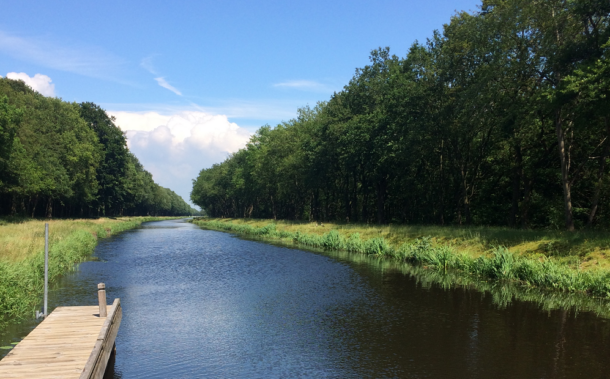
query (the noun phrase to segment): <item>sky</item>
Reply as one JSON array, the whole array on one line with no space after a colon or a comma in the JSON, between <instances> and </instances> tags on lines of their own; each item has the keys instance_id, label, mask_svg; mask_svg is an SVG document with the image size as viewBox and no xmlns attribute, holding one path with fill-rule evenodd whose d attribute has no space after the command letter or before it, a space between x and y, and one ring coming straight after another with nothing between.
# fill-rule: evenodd
<instances>
[{"instance_id":1,"label":"sky","mask_svg":"<svg viewBox=\"0 0 610 379\"><path fill-rule=\"evenodd\" d=\"M355 69L367 65L370 50L389 46L392 53L403 58L415 40L423 42L444 26L457 11L477 11L480 1L471 0L335 1L133 1L39 1L19 0L4 4L0 21L0 76L23 80L42 94L76 102L91 101L101 106L116 118L116 123L126 134L129 147L159 184L173 190L188 201L192 185L200 170L221 162L244 145L258 128L267 124L272 126L295 117L298 108L327 100L353 77Z\"/></svg>"}]
</instances>

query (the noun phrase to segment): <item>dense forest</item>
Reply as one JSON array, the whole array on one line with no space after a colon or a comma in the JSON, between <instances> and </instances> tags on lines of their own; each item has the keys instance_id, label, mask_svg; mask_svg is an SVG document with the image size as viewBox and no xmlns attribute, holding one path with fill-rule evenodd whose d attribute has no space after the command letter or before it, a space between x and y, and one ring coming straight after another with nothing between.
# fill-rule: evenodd
<instances>
[{"instance_id":1,"label":"dense forest","mask_svg":"<svg viewBox=\"0 0 610 379\"><path fill-rule=\"evenodd\" d=\"M197 211L193 209L176 193L155 183L150 173L146 171L135 156L128 150L125 136L103 109L92 103L69 103L57 98L46 97L34 91L22 81L0 78L0 216L5 215L32 217L82 217L156 215L190 215Z\"/></svg>"},{"instance_id":2,"label":"dense forest","mask_svg":"<svg viewBox=\"0 0 610 379\"><path fill-rule=\"evenodd\" d=\"M484 0L478 12L458 12L443 29L424 43L414 42L404 59L390 54L389 48L380 48L371 52L370 64L358 70L344 89L314 107L300 108L297 118L276 126L261 127L246 146L222 163L200 172L190 198L213 216L327 220L354 222L503 225L518 227L582 228L610 226L610 138L610 51L609 4L608 0Z\"/></svg>"}]
</instances>

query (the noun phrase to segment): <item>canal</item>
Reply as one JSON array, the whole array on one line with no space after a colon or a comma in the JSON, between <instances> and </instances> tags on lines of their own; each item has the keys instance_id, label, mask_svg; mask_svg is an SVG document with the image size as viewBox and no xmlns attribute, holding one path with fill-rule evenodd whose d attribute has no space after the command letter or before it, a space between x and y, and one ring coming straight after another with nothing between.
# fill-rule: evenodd
<instances>
[{"instance_id":1,"label":"canal","mask_svg":"<svg viewBox=\"0 0 610 379\"><path fill-rule=\"evenodd\" d=\"M137 229L100 241L93 260L80 264L77 270L64 276L51 292L50 306L96 304L96 284L105 281L110 302L120 296L124 314L117 341L117 355L113 374L115 378L550 378L610 378L610 326L607 319L592 313L561 309L546 311L536 302L516 301L500 306L489 293L458 287L444 288L440 285L426 285L401 271L344 255L311 252L236 238L229 234L206 230L180 220L147 223ZM35 324L27 322L8 326L0 337L3 344L24 336Z\"/></svg>"}]
</instances>

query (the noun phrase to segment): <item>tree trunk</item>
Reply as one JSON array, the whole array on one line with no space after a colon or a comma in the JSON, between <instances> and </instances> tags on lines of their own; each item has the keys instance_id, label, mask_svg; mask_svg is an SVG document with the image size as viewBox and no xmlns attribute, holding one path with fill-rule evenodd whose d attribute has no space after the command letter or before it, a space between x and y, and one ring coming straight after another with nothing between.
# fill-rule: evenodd
<instances>
[{"instance_id":1,"label":"tree trunk","mask_svg":"<svg viewBox=\"0 0 610 379\"><path fill-rule=\"evenodd\" d=\"M350 190L350 185L349 187L350 182L349 173L346 172L345 178L344 195L344 202L345 220L348 224L351 217L351 213Z\"/></svg>"},{"instance_id":2,"label":"tree trunk","mask_svg":"<svg viewBox=\"0 0 610 379\"><path fill-rule=\"evenodd\" d=\"M276 220L277 220L277 217L275 203L273 197L274 196L270 196L270 198L272 206L273 219Z\"/></svg>"},{"instance_id":3,"label":"tree trunk","mask_svg":"<svg viewBox=\"0 0 610 379\"><path fill-rule=\"evenodd\" d=\"M458 211L458 219L459 225L463 225L463 216L465 219L465 223L468 224L469 222L469 215L470 211L469 202L468 192L467 171L462 162L460 165L461 191L461 196L458 195L458 205L457 203Z\"/></svg>"},{"instance_id":4,"label":"tree trunk","mask_svg":"<svg viewBox=\"0 0 610 379\"><path fill-rule=\"evenodd\" d=\"M471 211L470 206L470 199L468 195L465 195L464 200L464 215L466 219L466 224L469 225L472 223Z\"/></svg>"},{"instance_id":5,"label":"tree trunk","mask_svg":"<svg viewBox=\"0 0 610 379\"><path fill-rule=\"evenodd\" d=\"M602 185L605 168L606 160L610 152L610 141L605 141L605 144L602 155L600 156L599 161L598 177L593 196L591 206L588 217L587 227L591 227L598 207L600 194ZM606 131L606 138L610 139L610 126L607 118L604 118L605 127Z\"/></svg>"},{"instance_id":6,"label":"tree trunk","mask_svg":"<svg viewBox=\"0 0 610 379\"><path fill-rule=\"evenodd\" d=\"M378 224L385 224L385 214L384 210L385 202L386 182L387 179L383 178L378 182L377 189L377 218Z\"/></svg>"},{"instance_id":7,"label":"tree trunk","mask_svg":"<svg viewBox=\"0 0 610 379\"><path fill-rule=\"evenodd\" d=\"M558 149L561 167L561 177L564 201L564 217L566 230L570 231L574 231L574 226L571 196L571 187L569 179L569 163L565 146L565 136L562 124L561 109L556 111L555 125L558 142Z\"/></svg>"},{"instance_id":8,"label":"tree trunk","mask_svg":"<svg viewBox=\"0 0 610 379\"><path fill-rule=\"evenodd\" d=\"M351 208L352 208L353 221L357 222L359 221L359 217L358 196L358 183L356 171L354 171L353 178L352 199L352 204Z\"/></svg>"},{"instance_id":9,"label":"tree trunk","mask_svg":"<svg viewBox=\"0 0 610 379\"><path fill-rule=\"evenodd\" d=\"M528 227L529 221L528 214L531 197L533 183L533 179L524 177L524 194L523 203L521 209L521 227L524 229Z\"/></svg>"},{"instance_id":10,"label":"tree trunk","mask_svg":"<svg viewBox=\"0 0 610 379\"><path fill-rule=\"evenodd\" d=\"M440 191L439 208L439 212L440 216L439 221L441 225L445 225L444 214L444 208L445 186L444 181L443 158L444 140L441 140L441 144L440 167L439 166L440 173Z\"/></svg>"},{"instance_id":11,"label":"tree trunk","mask_svg":"<svg viewBox=\"0 0 610 379\"><path fill-rule=\"evenodd\" d=\"M312 200L310 221L318 221L319 217L318 212L318 205L319 189L315 188L312 194Z\"/></svg>"},{"instance_id":12,"label":"tree trunk","mask_svg":"<svg viewBox=\"0 0 610 379\"><path fill-rule=\"evenodd\" d=\"M367 183L363 174L362 179L362 192L363 196L362 207L362 221L367 223L368 225L369 219L369 211L368 213L369 205L369 196Z\"/></svg>"},{"instance_id":13,"label":"tree trunk","mask_svg":"<svg viewBox=\"0 0 610 379\"><path fill-rule=\"evenodd\" d=\"M332 197L333 193L332 190L328 184L325 191L324 192L324 211L323 218L322 216L323 221L327 221L331 220L332 211L331 206L333 198Z\"/></svg>"},{"instance_id":14,"label":"tree trunk","mask_svg":"<svg viewBox=\"0 0 610 379\"><path fill-rule=\"evenodd\" d=\"M46 213L46 217L50 219L52 218L53 206L53 198L51 197L49 197L47 203Z\"/></svg>"},{"instance_id":15,"label":"tree trunk","mask_svg":"<svg viewBox=\"0 0 610 379\"><path fill-rule=\"evenodd\" d=\"M471 223L471 214L470 203L469 188L466 177L465 170L462 170L462 183L463 189L462 204L464 215L466 225ZM460 221L460 226L462 223L462 218L461 214L459 215Z\"/></svg>"},{"instance_id":16,"label":"tree trunk","mask_svg":"<svg viewBox=\"0 0 610 379\"><path fill-rule=\"evenodd\" d=\"M522 158L521 149L519 143L515 147L515 164L513 172L512 195L512 201L511 212L510 216L509 223L511 227L515 227L517 224L517 216L519 212L519 201L521 189L520 190L521 185L522 167Z\"/></svg>"},{"instance_id":17,"label":"tree trunk","mask_svg":"<svg viewBox=\"0 0 610 379\"><path fill-rule=\"evenodd\" d=\"M312 222L314 218L313 215L314 209L313 211L314 205L313 207L314 200L314 196L312 192L309 197L309 217L308 221L311 222Z\"/></svg>"},{"instance_id":18,"label":"tree trunk","mask_svg":"<svg viewBox=\"0 0 610 379\"><path fill-rule=\"evenodd\" d=\"M38 201L38 195L35 195L32 201L32 206L31 217L34 218L35 216L35 212Z\"/></svg>"},{"instance_id":19,"label":"tree trunk","mask_svg":"<svg viewBox=\"0 0 610 379\"><path fill-rule=\"evenodd\" d=\"M16 215L17 211L17 204L18 200L17 199L17 195L12 195L11 198L11 215L14 216Z\"/></svg>"}]
</instances>

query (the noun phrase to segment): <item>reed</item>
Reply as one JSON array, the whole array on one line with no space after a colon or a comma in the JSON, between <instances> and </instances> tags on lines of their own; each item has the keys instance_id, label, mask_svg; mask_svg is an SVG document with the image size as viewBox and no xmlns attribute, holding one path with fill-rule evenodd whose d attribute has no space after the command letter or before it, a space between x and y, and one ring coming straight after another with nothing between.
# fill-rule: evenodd
<instances>
[{"instance_id":1,"label":"reed","mask_svg":"<svg viewBox=\"0 0 610 379\"><path fill-rule=\"evenodd\" d=\"M610 298L610 270L593 265L583 268L582 264L572 265L566 255L559 258L539 251L525 253L516 248L513 252L506 246L489 244L488 250L466 250L463 246L471 246L474 238L480 245L485 235L498 234L494 229L491 233L482 228L474 236L458 231L464 240L448 244L448 239L437 233L434 237L417 235L405 232L406 226L401 229L389 227L385 230L377 227L326 226L327 230L320 233L321 226L315 226L316 232L303 232L302 230L311 231L312 226L299 223L269 222L263 226L234 220L198 219L193 222L206 228L227 231L272 240L292 241L300 246L323 249L329 251L344 251L391 259L409 263L428 269L440 271L454 270L477 279L497 281L511 281L523 286L550 289L563 292L580 293L602 298ZM539 240L521 237L523 243L530 244L535 241L544 248L549 242L549 235L557 239L552 241L560 244L577 246L578 239L564 241L559 239L558 235L537 233ZM606 238L604 234L600 240L593 240L599 245L606 244ZM447 228L448 234L459 234L454 230ZM503 239L496 238L493 242L497 243ZM424 227L418 231L427 231ZM509 240L516 240L513 235Z\"/></svg>"}]
</instances>

